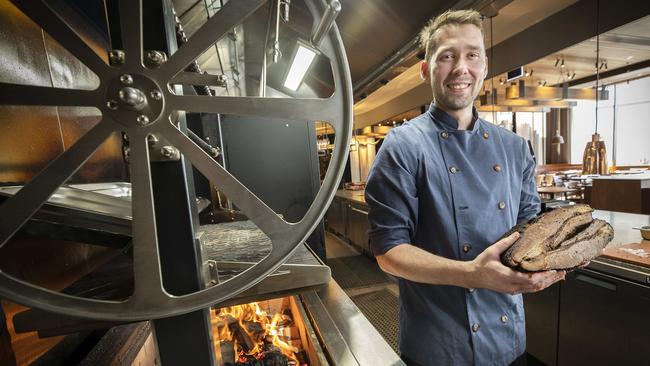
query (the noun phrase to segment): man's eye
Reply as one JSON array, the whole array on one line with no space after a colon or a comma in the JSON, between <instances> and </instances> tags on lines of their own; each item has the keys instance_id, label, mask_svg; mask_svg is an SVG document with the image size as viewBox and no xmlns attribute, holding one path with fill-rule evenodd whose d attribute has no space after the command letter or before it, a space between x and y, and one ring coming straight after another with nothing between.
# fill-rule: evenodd
<instances>
[{"instance_id":1,"label":"man's eye","mask_svg":"<svg viewBox=\"0 0 650 366\"><path fill-rule=\"evenodd\" d=\"M449 54L445 54L447 55L444 55L440 58L444 60L449 60L453 59L453 55Z\"/></svg>"},{"instance_id":2,"label":"man's eye","mask_svg":"<svg viewBox=\"0 0 650 366\"><path fill-rule=\"evenodd\" d=\"M470 56L469 57L473 59L479 58L479 57L478 53L472 53L468 55Z\"/></svg>"}]
</instances>

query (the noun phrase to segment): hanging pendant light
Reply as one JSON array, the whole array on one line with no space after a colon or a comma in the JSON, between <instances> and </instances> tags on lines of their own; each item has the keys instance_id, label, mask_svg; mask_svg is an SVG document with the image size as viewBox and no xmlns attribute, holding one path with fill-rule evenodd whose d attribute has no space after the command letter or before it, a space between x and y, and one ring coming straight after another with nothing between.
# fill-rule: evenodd
<instances>
[{"instance_id":1,"label":"hanging pendant light","mask_svg":"<svg viewBox=\"0 0 650 366\"><path fill-rule=\"evenodd\" d=\"M600 135L598 132L598 108L600 96L599 89L599 75L598 60L600 59L599 34L599 21L600 1L597 0L596 5L596 31L597 35L596 66L596 103L595 130L591 141L586 144L583 154L583 174L607 174L608 170L608 166L605 142L600 139Z\"/></svg>"},{"instance_id":2,"label":"hanging pendant light","mask_svg":"<svg viewBox=\"0 0 650 366\"><path fill-rule=\"evenodd\" d=\"M551 144L564 144L564 140L563 136L560 135L560 130L556 130L556 134L552 137L551 142Z\"/></svg>"}]
</instances>

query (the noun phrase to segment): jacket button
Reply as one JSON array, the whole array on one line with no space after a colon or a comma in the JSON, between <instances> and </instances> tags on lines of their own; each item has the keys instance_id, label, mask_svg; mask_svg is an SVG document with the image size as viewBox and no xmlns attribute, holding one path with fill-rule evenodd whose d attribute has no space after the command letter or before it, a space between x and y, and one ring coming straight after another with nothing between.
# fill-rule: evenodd
<instances>
[{"instance_id":1,"label":"jacket button","mask_svg":"<svg viewBox=\"0 0 650 366\"><path fill-rule=\"evenodd\" d=\"M451 166L449 169L449 171L453 174L455 174L458 170L455 166Z\"/></svg>"},{"instance_id":2,"label":"jacket button","mask_svg":"<svg viewBox=\"0 0 650 366\"><path fill-rule=\"evenodd\" d=\"M474 323L472 326L472 331L476 333L479 330L480 326L478 323Z\"/></svg>"},{"instance_id":3,"label":"jacket button","mask_svg":"<svg viewBox=\"0 0 650 366\"><path fill-rule=\"evenodd\" d=\"M508 318L507 315L502 315L500 318L501 322L505 324L506 323L508 322Z\"/></svg>"},{"instance_id":4,"label":"jacket button","mask_svg":"<svg viewBox=\"0 0 650 366\"><path fill-rule=\"evenodd\" d=\"M444 131L440 134L443 139L447 139L449 137L449 133L446 131Z\"/></svg>"},{"instance_id":5,"label":"jacket button","mask_svg":"<svg viewBox=\"0 0 650 366\"><path fill-rule=\"evenodd\" d=\"M488 139L489 137L489 133L487 132L483 132L483 135L482 135L484 139Z\"/></svg>"},{"instance_id":6,"label":"jacket button","mask_svg":"<svg viewBox=\"0 0 650 366\"><path fill-rule=\"evenodd\" d=\"M471 247L472 246L468 244L464 244L462 248L462 249L464 253L468 253L470 251Z\"/></svg>"},{"instance_id":7,"label":"jacket button","mask_svg":"<svg viewBox=\"0 0 650 366\"><path fill-rule=\"evenodd\" d=\"M495 170L493 171L500 172L501 172L502 169L500 165L499 164L495 164L497 165L494 165L493 169Z\"/></svg>"},{"instance_id":8,"label":"jacket button","mask_svg":"<svg viewBox=\"0 0 650 366\"><path fill-rule=\"evenodd\" d=\"M505 202L502 201L498 203L498 208L502 210L502 208L503 210L506 206Z\"/></svg>"}]
</instances>

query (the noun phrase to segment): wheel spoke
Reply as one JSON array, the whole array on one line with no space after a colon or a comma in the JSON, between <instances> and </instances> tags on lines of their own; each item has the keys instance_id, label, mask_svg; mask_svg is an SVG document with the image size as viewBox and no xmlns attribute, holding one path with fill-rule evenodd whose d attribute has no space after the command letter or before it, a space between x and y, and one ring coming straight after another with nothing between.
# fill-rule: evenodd
<instances>
[{"instance_id":1,"label":"wheel spoke","mask_svg":"<svg viewBox=\"0 0 650 366\"><path fill-rule=\"evenodd\" d=\"M121 31L122 47L126 57L126 65L137 67L142 67L142 56L143 52L142 48L142 5L141 0L120 0L119 5Z\"/></svg>"},{"instance_id":2,"label":"wheel spoke","mask_svg":"<svg viewBox=\"0 0 650 366\"><path fill-rule=\"evenodd\" d=\"M250 97L191 96L171 95L168 99L172 110L181 110L191 112L214 113L247 116L262 116L281 119L319 121L330 122L337 131L340 111L333 99L274 98Z\"/></svg>"},{"instance_id":3,"label":"wheel spoke","mask_svg":"<svg viewBox=\"0 0 650 366\"><path fill-rule=\"evenodd\" d=\"M265 0L247 0L243 1L230 1L198 30L190 38L187 43L178 49L160 69L166 79L170 79L193 61L197 59L202 53L217 41L230 30L242 22L263 4L267 1Z\"/></svg>"},{"instance_id":4,"label":"wheel spoke","mask_svg":"<svg viewBox=\"0 0 650 366\"><path fill-rule=\"evenodd\" d=\"M114 122L103 120L91 129L66 151L53 161L15 195L0 206L0 248L4 245L11 237L43 204L59 186L63 184L92 154L108 137L115 129Z\"/></svg>"},{"instance_id":5,"label":"wheel spoke","mask_svg":"<svg viewBox=\"0 0 650 366\"><path fill-rule=\"evenodd\" d=\"M129 136L131 149L130 156L130 162L132 189L132 205L133 225L132 229L133 241L134 271L134 295L135 301L151 301L163 295L159 253L158 252L156 225L148 147L147 139L145 134L136 134Z\"/></svg>"},{"instance_id":6,"label":"wheel spoke","mask_svg":"<svg viewBox=\"0 0 650 366\"><path fill-rule=\"evenodd\" d=\"M175 127L168 123L163 129L163 135L191 161L192 165L196 167L201 173L211 181L218 185L220 190L224 192L228 198L232 200L247 216L253 222L273 241L286 233L290 224L281 219L277 214L232 175L217 163L199 147Z\"/></svg>"},{"instance_id":7,"label":"wheel spoke","mask_svg":"<svg viewBox=\"0 0 650 366\"><path fill-rule=\"evenodd\" d=\"M99 93L93 91L36 86L4 83L0 83L0 105L28 105L51 106L97 106Z\"/></svg>"},{"instance_id":8,"label":"wheel spoke","mask_svg":"<svg viewBox=\"0 0 650 366\"><path fill-rule=\"evenodd\" d=\"M47 5L43 1L35 0L23 0L21 1L13 0L14 5L16 6L72 54L77 58L102 79L103 74L105 74L109 68L107 64L76 34L74 30Z\"/></svg>"}]
</instances>

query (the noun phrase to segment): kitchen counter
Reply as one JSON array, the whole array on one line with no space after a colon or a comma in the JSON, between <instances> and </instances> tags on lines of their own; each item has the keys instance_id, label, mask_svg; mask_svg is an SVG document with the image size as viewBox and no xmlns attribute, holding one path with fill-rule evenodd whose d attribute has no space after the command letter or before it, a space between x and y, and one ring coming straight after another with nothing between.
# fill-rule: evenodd
<instances>
[{"instance_id":1,"label":"kitchen counter","mask_svg":"<svg viewBox=\"0 0 650 366\"><path fill-rule=\"evenodd\" d=\"M336 197L343 198L358 204L367 205L366 201L365 200L365 191L363 190L359 190L355 191L342 189L337 191L336 196Z\"/></svg>"},{"instance_id":2,"label":"kitchen counter","mask_svg":"<svg viewBox=\"0 0 650 366\"><path fill-rule=\"evenodd\" d=\"M644 172L633 174L624 174L594 177L592 183L591 205L596 209L603 210L634 213L641 214L650 214L650 172Z\"/></svg>"},{"instance_id":3,"label":"kitchen counter","mask_svg":"<svg viewBox=\"0 0 650 366\"><path fill-rule=\"evenodd\" d=\"M603 175L594 177L591 179L595 181L598 180L627 180L642 181L646 181L647 186L643 188L650 188L650 171L646 172L640 173L625 174Z\"/></svg>"}]
</instances>

